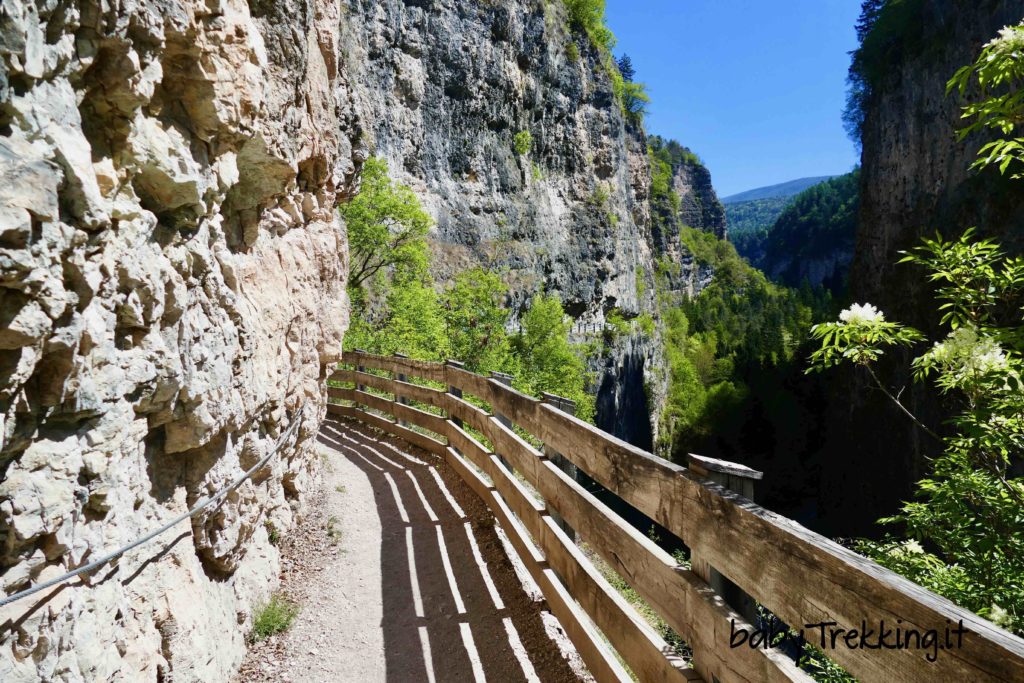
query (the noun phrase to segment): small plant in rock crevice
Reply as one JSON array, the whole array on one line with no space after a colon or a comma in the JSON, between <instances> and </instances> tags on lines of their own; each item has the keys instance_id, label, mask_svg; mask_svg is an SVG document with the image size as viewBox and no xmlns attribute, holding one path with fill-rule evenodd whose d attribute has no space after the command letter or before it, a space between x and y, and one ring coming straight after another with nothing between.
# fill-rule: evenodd
<instances>
[{"instance_id":1,"label":"small plant in rock crevice","mask_svg":"<svg viewBox=\"0 0 1024 683\"><path fill-rule=\"evenodd\" d=\"M264 525L265 529L266 529L269 542L273 545L277 545L280 539L280 533L274 523L270 520L265 520Z\"/></svg>"}]
</instances>

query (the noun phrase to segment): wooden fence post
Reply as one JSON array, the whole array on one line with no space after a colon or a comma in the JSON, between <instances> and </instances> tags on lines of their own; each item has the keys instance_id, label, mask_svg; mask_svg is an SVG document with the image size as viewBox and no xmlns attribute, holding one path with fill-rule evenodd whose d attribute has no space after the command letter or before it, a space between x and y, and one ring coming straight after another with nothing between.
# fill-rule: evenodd
<instances>
[{"instance_id":1,"label":"wooden fence post","mask_svg":"<svg viewBox=\"0 0 1024 683\"><path fill-rule=\"evenodd\" d=\"M394 393L395 399L398 404L409 405L409 399L403 396L399 396L397 389ZM407 382L407 377L405 373L399 372L395 372L395 379L399 382ZM408 420L398 419L398 424L403 427L410 427ZM394 356L398 358L408 359L407 355L399 353L395 353Z\"/></svg>"},{"instance_id":2,"label":"wooden fence post","mask_svg":"<svg viewBox=\"0 0 1024 683\"><path fill-rule=\"evenodd\" d=\"M492 371L491 374L492 378L507 386L511 386L513 378L512 375L500 372ZM494 415L504 426L511 428L512 424L509 418L495 411ZM511 465L502 455L498 454L499 461L507 470L512 471Z\"/></svg>"},{"instance_id":3,"label":"wooden fence post","mask_svg":"<svg viewBox=\"0 0 1024 683\"><path fill-rule=\"evenodd\" d=\"M755 483L763 478L763 473L740 464L697 455L688 454L687 467L695 474L743 496L753 502L755 494ZM691 557L692 570L703 579L732 607L738 612L752 625L757 626L758 619L757 606L753 598L744 592L697 554L693 553Z\"/></svg>"},{"instance_id":4,"label":"wooden fence post","mask_svg":"<svg viewBox=\"0 0 1024 683\"><path fill-rule=\"evenodd\" d=\"M366 387L365 385L360 385L357 380L355 387L357 391L365 391ZM361 365L357 361L356 368L356 372L365 372L365 367ZM363 354L368 353L364 350L360 349L355 349L356 354ZM353 402L358 406L359 405L358 401Z\"/></svg>"},{"instance_id":5,"label":"wooden fence post","mask_svg":"<svg viewBox=\"0 0 1024 683\"><path fill-rule=\"evenodd\" d=\"M544 452L554 465L567 474L572 480L577 481L578 468L570 461L545 443ZM549 393L543 391L542 396L543 402L571 415L575 415L577 408L575 401ZM566 523L557 512L549 511L551 517L566 533L571 540L575 541L576 537L574 529Z\"/></svg>"},{"instance_id":6,"label":"wooden fence post","mask_svg":"<svg viewBox=\"0 0 1024 683\"><path fill-rule=\"evenodd\" d=\"M447 392L458 398L462 398L463 394L461 389L449 383ZM464 363L450 359L446 361L446 366L456 367L454 368L464 369ZM451 415L450 419L457 427L461 428L463 427L463 423L461 419Z\"/></svg>"}]
</instances>

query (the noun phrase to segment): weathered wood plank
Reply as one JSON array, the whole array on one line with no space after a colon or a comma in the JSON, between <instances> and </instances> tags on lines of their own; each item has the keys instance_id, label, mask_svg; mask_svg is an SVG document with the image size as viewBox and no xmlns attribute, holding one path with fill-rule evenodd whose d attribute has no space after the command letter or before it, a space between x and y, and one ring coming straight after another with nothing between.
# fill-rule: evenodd
<instances>
[{"instance_id":1,"label":"weathered wood plank","mask_svg":"<svg viewBox=\"0 0 1024 683\"><path fill-rule=\"evenodd\" d=\"M388 413L396 418L404 420L440 435L445 435L447 428L447 423L444 417L393 401L367 392L347 390L335 390L340 392L351 391L352 400L360 404Z\"/></svg>"},{"instance_id":2,"label":"weathered wood plank","mask_svg":"<svg viewBox=\"0 0 1024 683\"><path fill-rule=\"evenodd\" d=\"M642 681L689 681L694 672L679 658L672 653L670 648L601 575L562 530L557 527L546 513L545 507L531 495L515 477L502 466L498 458L453 423L449 423L448 440L491 478L491 486L499 492L518 520L540 546L546 561L560 576L571 593L609 640L613 646Z\"/></svg>"},{"instance_id":3,"label":"weathered wood plank","mask_svg":"<svg viewBox=\"0 0 1024 683\"><path fill-rule=\"evenodd\" d=\"M799 671L791 661L778 652L746 648L731 649L728 639L733 619L742 626L746 621L730 609L692 572L678 570L673 559L655 544L609 509L510 429L492 417L482 430L495 445L495 451L502 454L537 489L549 508L555 510L678 632L694 647L695 655L722 681L810 681L809 677ZM687 605L689 609L680 609L681 604Z\"/></svg>"},{"instance_id":4,"label":"weathered wood plank","mask_svg":"<svg viewBox=\"0 0 1024 683\"><path fill-rule=\"evenodd\" d=\"M752 629L740 615L730 610L710 588L691 571L679 568L673 558L643 534L627 523L552 463L545 460L542 472L534 484L550 508L557 510L576 531L584 539L693 647L698 670L706 670L721 681L810 682L810 678L781 653L771 650L730 647L729 638L733 619L739 628Z\"/></svg>"},{"instance_id":5,"label":"weathered wood plank","mask_svg":"<svg viewBox=\"0 0 1024 683\"><path fill-rule=\"evenodd\" d=\"M482 478L476 470L461 456L450 446L446 448L444 456L446 461L452 468L482 500L486 501L490 492L494 489L491 483Z\"/></svg>"},{"instance_id":6,"label":"weathered wood plank","mask_svg":"<svg viewBox=\"0 0 1024 683\"><path fill-rule=\"evenodd\" d=\"M446 381L449 385L459 387L464 393L468 393L490 404L490 384L488 379L477 374L449 364L446 367Z\"/></svg>"},{"instance_id":7,"label":"weathered wood plank","mask_svg":"<svg viewBox=\"0 0 1024 683\"><path fill-rule=\"evenodd\" d=\"M336 404L327 403L327 413L333 415L341 417L347 417L355 419L359 419L359 410L353 406L344 406Z\"/></svg>"},{"instance_id":8,"label":"weathered wood plank","mask_svg":"<svg viewBox=\"0 0 1024 683\"><path fill-rule=\"evenodd\" d=\"M326 390L327 395L330 399L354 401L355 399L355 390L350 388L346 389L331 387L328 386Z\"/></svg>"},{"instance_id":9,"label":"weathered wood plank","mask_svg":"<svg viewBox=\"0 0 1024 683\"><path fill-rule=\"evenodd\" d=\"M540 532L535 537L550 566L557 573L571 593L595 623L640 681L649 682L689 681L699 677L672 649L600 573L567 535L548 514L540 519Z\"/></svg>"},{"instance_id":10,"label":"weathered wood plank","mask_svg":"<svg viewBox=\"0 0 1024 683\"><path fill-rule=\"evenodd\" d=\"M922 682L935 680L1024 681L1024 641L996 627L973 614L788 519L778 516L719 486L699 481L688 471L634 447L546 405L537 413L524 415L540 432L535 434L558 449L594 479L683 539L686 543L742 589L788 623L796 626L834 621L841 627L861 629L863 621L877 632L882 619L889 627L914 628L924 632L936 628L942 638L948 618L955 626L961 619L967 631L960 647L940 651L935 662L925 660L931 649L848 649L841 644L826 653L861 680Z\"/></svg>"},{"instance_id":11,"label":"weathered wood plank","mask_svg":"<svg viewBox=\"0 0 1024 683\"><path fill-rule=\"evenodd\" d=\"M600 682L630 683L632 679L611 650L604 642L581 607L577 605L568 589L562 584L554 570L532 560L536 551L531 552L528 547L533 545L523 528L505 502L497 493L492 491L486 501L524 564L544 595L550 610L559 621L595 679Z\"/></svg>"},{"instance_id":12,"label":"weathered wood plank","mask_svg":"<svg viewBox=\"0 0 1024 683\"><path fill-rule=\"evenodd\" d=\"M344 352L342 362L358 367L360 366L388 371L393 373L401 371L408 375L439 382L445 382L444 366L439 363L409 359L355 352Z\"/></svg>"},{"instance_id":13,"label":"weathered wood plank","mask_svg":"<svg viewBox=\"0 0 1024 683\"><path fill-rule=\"evenodd\" d=\"M540 532L539 519L546 511L545 506L527 491L520 482L508 473L494 454L486 449L468 434L453 423L449 422L449 441L472 463L486 474L504 497L509 506L534 538Z\"/></svg>"},{"instance_id":14,"label":"weathered wood plank","mask_svg":"<svg viewBox=\"0 0 1024 683\"><path fill-rule=\"evenodd\" d=\"M628 683L631 679L609 648L605 646L600 636L588 622L588 618L548 566L543 556L532 542L522 525L496 491L450 446L446 451L445 458L478 494L488 506L501 526L521 561L544 595L550 610L559 621L595 679L601 682Z\"/></svg>"},{"instance_id":15,"label":"weathered wood plank","mask_svg":"<svg viewBox=\"0 0 1024 683\"><path fill-rule=\"evenodd\" d=\"M405 397L423 403L443 408L443 397L445 392L441 390L387 378L380 377L376 375L350 370L343 370L334 373L331 377L341 381L364 385L385 392Z\"/></svg>"}]
</instances>

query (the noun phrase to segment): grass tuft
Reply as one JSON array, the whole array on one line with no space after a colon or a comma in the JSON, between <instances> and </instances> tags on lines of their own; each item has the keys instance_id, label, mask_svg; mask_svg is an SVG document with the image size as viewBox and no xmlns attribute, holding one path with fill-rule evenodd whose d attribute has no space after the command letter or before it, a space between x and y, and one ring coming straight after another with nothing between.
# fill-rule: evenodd
<instances>
[{"instance_id":1,"label":"grass tuft","mask_svg":"<svg viewBox=\"0 0 1024 683\"><path fill-rule=\"evenodd\" d=\"M253 622L253 627L250 638L254 642L258 642L288 629L299 612L299 607L278 593L271 595L270 601L257 608Z\"/></svg>"}]
</instances>

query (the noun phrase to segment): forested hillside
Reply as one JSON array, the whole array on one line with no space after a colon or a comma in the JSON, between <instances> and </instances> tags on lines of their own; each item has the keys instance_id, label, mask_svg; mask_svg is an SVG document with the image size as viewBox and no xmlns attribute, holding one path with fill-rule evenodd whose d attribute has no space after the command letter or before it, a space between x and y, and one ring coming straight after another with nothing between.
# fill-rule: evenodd
<instances>
[{"instance_id":1,"label":"forested hillside","mask_svg":"<svg viewBox=\"0 0 1024 683\"><path fill-rule=\"evenodd\" d=\"M859 205L859 169L848 174L824 180L791 197L761 199L725 205L730 224L730 238L741 255L776 282L798 288L806 280L813 287L824 287L836 294L843 292L846 285L846 275L853 253Z\"/></svg>"},{"instance_id":2,"label":"forested hillside","mask_svg":"<svg viewBox=\"0 0 1024 683\"><path fill-rule=\"evenodd\" d=\"M795 197L767 232L764 245L764 256L759 265L772 280L798 288L805 280L813 287L825 287L837 295L846 289L847 270L853 255L859 211L860 169L831 179L807 189Z\"/></svg>"}]
</instances>

